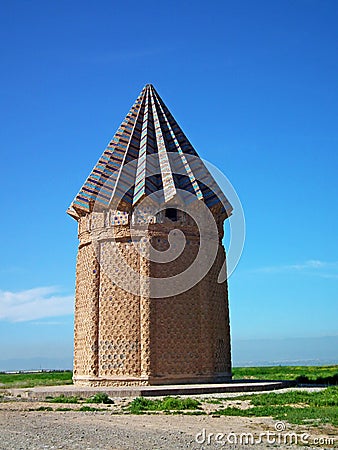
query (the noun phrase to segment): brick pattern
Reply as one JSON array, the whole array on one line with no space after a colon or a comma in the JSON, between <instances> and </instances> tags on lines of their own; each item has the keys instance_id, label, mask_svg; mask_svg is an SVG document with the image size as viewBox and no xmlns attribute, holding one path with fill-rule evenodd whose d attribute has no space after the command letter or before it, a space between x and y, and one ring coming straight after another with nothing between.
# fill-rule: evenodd
<instances>
[{"instance_id":1,"label":"brick pattern","mask_svg":"<svg viewBox=\"0 0 338 450\"><path fill-rule=\"evenodd\" d=\"M76 279L75 321L74 334L74 375L90 376L98 376L98 333L99 329L98 316L98 307L100 279L100 267L92 244L88 243L83 245L79 248L77 260Z\"/></svg>"},{"instance_id":2,"label":"brick pattern","mask_svg":"<svg viewBox=\"0 0 338 450\"><path fill-rule=\"evenodd\" d=\"M156 374L161 377L182 374L189 378L197 374L208 376L212 376L231 373L228 303L226 282L222 284L217 283L218 274L224 260L224 251L221 244L215 263L204 279L191 289L175 297L154 300L154 317L153 340L155 344ZM198 250L198 242L193 242L187 253L186 259L194 258ZM181 259L185 259L184 254ZM186 267L183 263L181 267Z\"/></svg>"},{"instance_id":3,"label":"brick pattern","mask_svg":"<svg viewBox=\"0 0 338 450\"><path fill-rule=\"evenodd\" d=\"M99 311L99 376L103 377L122 376L136 376L140 375L140 305L139 296L127 292L112 282L110 277L104 273L104 267L108 265L118 271L119 276L123 283L128 283L127 275L125 269L127 265L132 266L134 270L138 272L139 268L139 258L137 252L132 250L133 246L126 242L112 244L108 241L101 243L101 249L104 249L104 255L105 261L102 270L102 274L100 286ZM125 259L123 260L118 256L116 246Z\"/></svg>"},{"instance_id":4,"label":"brick pattern","mask_svg":"<svg viewBox=\"0 0 338 450\"><path fill-rule=\"evenodd\" d=\"M140 282L140 276L131 276L128 268L132 268L134 273L157 278L165 278L181 272L191 265L199 250L199 230L190 224L156 223L149 218L151 224L143 236L139 235L135 248L125 213L121 215L126 223L102 227L113 213L96 213L82 218L79 222L80 245L78 254L75 317L74 358L74 380L77 385L104 386L141 385L188 381L216 380L220 377L229 377L231 372L230 339L227 283L219 284L217 279L225 258L224 248L221 243L222 226L220 230L218 251L214 264L204 278L191 289L176 296L164 298L151 298L151 286ZM149 246L144 243L150 241L155 249L162 251L168 248L168 232L176 226L186 234L186 245L184 251L174 262L164 263L149 262ZM113 282L112 273L117 274L122 285L133 286L135 293L128 292ZM113 233L116 238L112 246Z\"/></svg>"}]
</instances>

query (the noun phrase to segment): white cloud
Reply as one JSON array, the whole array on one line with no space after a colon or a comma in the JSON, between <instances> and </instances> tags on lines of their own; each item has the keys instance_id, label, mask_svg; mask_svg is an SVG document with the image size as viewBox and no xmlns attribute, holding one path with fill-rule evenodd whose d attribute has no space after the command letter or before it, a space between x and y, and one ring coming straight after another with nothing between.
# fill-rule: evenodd
<instances>
[{"instance_id":1,"label":"white cloud","mask_svg":"<svg viewBox=\"0 0 338 450\"><path fill-rule=\"evenodd\" d=\"M318 260L309 260L304 263L291 265L281 266L282 269L287 270L299 270L316 269L320 269L326 267L327 267L328 263Z\"/></svg>"},{"instance_id":2,"label":"white cloud","mask_svg":"<svg viewBox=\"0 0 338 450\"><path fill-rule=\"evenodd\" d=\"M57 287L52 286L50 287L39 287L27 290L17 292L5 291L0 291L0 320L4 321L15 322L29 321L44 318L68 315L73 313L74 297L67 295L62 295Z\"/></svg>"},{"instance_id":3,"label":"white cloud","mask_svg":"<svg viewBox=\"0 0 338 450\"><path fill-rule=\"evenodd\" d=\"M317 260L308 260L303 263L286 265L282 265L268 266L250 270L250 272L273 273L290 273L295 272L306 273L326 278L338 278L338 262L329 262Z\"/></svg>"}]
</instances>

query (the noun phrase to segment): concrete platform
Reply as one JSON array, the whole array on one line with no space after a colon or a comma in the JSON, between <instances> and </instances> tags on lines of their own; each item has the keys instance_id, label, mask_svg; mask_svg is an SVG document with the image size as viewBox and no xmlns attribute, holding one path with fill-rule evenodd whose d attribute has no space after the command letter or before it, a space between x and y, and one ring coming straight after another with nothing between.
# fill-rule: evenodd
<instances>
[{"instance_id":1,"label":"concrete platform","mask_svg":"<svg viewBox=\"0 0 338 450\"><path fill-rule=\"evenodd\" d=\"M6 389L12 395L30 399L43 400L47 397L54 397L62 395L67 396L76 396L84 398L88 398L98 392L104 392L113 398L136 397L142 396L146 397L182 395L199 395L217 393L249 392L260 391L269 391L294 386L295 382L285 381L275 381L241 380L227 383L207 384L197 384L150 386L109 387L78 387L73 385L49 386L15 389Z\"/></svg>"}]
</instances>

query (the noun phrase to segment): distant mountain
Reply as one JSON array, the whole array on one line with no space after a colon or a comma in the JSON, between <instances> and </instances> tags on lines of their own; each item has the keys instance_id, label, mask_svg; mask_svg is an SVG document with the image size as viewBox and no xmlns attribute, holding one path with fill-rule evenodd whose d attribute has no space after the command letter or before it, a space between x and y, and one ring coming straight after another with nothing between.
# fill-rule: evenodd
<instances>
[{"instance_id":1,"label":"distant mountain","mask_svg":"<svg viewBox=\"0 0 338 450\"><path fill-rule=\"evenodd\" d=\"M327 337L305 338L267 339L238 340L234 339L232 345L232 351L233 365L238 367L245 366L289 365L323 365L338 364L338 336L325 336Z\"/></svg>"},{"instance_id":2,"label":"distant mountain","mask_svg":"<svg viewBox=\"0 0 338 450\"><path fill-rule=\"evenodd\" d=\"M72 369L73 365L72 357L57 358L39 357L34 357L32 358L16 358L4 360L0 360L0 371L9 371L26 370L49 369L54 369L61 370Z\"/></svg>"}]
</instances>

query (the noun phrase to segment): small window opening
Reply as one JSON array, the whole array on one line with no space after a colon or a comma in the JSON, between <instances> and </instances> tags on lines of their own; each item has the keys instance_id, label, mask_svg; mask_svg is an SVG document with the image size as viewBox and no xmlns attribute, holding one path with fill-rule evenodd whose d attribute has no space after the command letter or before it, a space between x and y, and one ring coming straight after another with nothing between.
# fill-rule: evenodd
<instances>
[{"instance_id":1,"label":"small window opening","mask_svg":"<svg viewBox=\"0 0 338 450\"><path fill-rule=\"evenodd\" d=\"M173 208L168 208L165 210L165 214L166 218L168 218L172 221L176 221L178 220L177 213L177 209Z\"/></svg>"}]
</instances>

